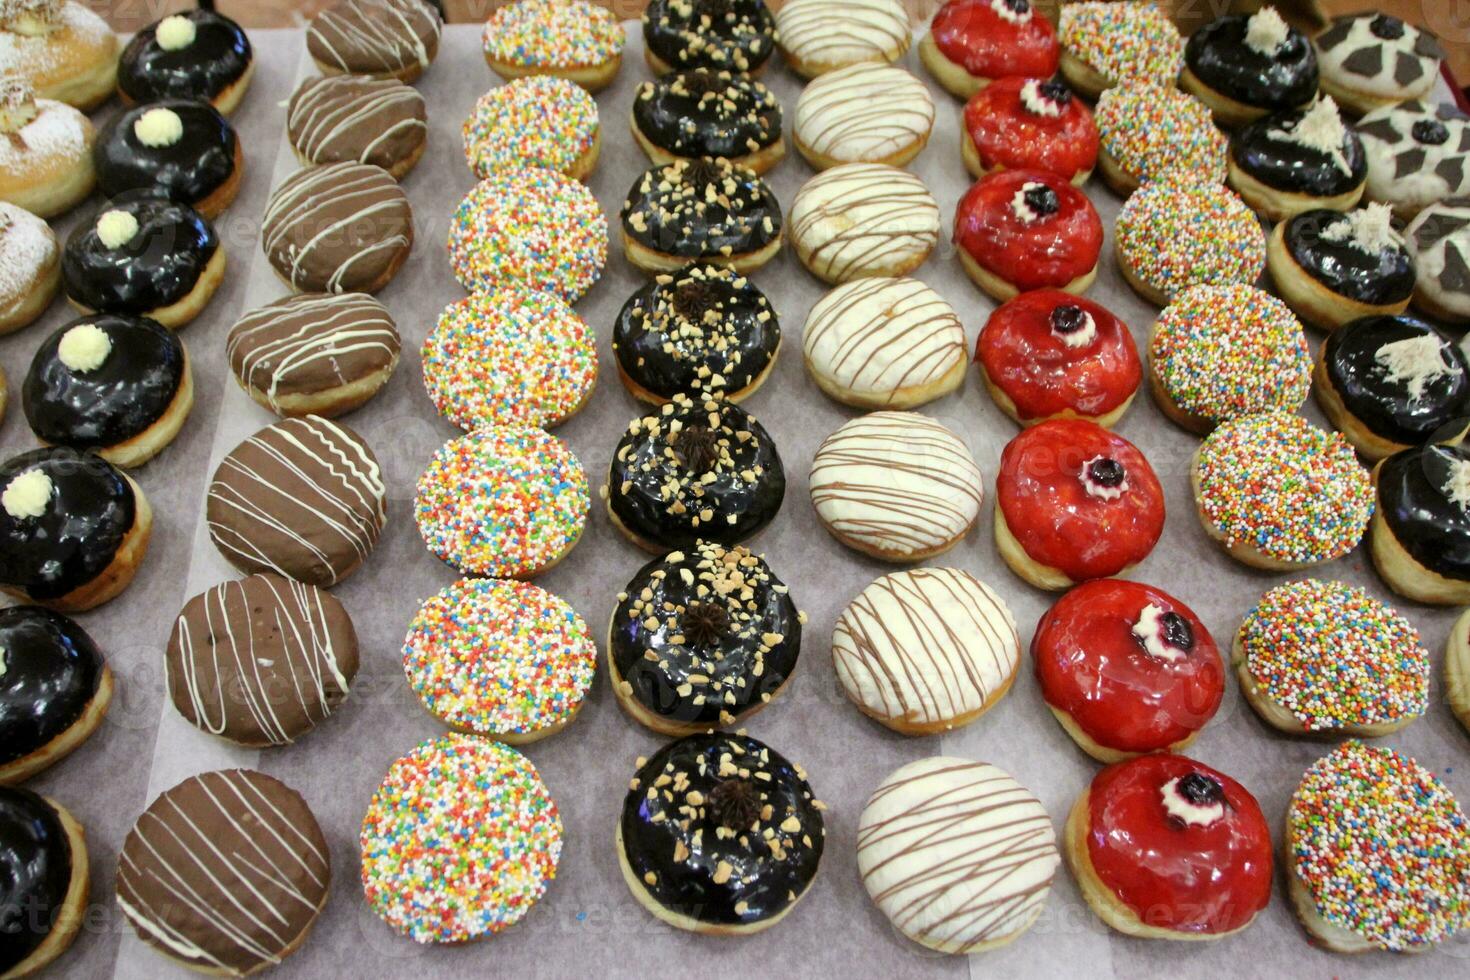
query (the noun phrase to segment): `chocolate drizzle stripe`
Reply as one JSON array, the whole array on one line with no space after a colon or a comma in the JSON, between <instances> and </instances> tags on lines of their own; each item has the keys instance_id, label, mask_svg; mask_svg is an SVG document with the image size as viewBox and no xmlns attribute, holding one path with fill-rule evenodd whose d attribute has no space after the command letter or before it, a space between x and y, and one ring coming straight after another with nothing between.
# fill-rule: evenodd
<instances>
[{"instance_id":1,"label":"chocolate drizzle stripe","mask_svg":"<svg viewBox=\"0 0 1470 980\"><path fill-rule=\"evenodd\" d=\"M365 165L335 164L299 171L280 186L271 198L262 222L263 245L273 264L298 290L319 286L328 292L338 292L376 279L371 270L388 265L392 255L409 246L409 208L403 191L384 169ZM369 237L361 233L370 227L375 233ZM367 266L368 272L355 272L358 266ZM320 261L322 269L312 268Z\"/></svg>"},{"instance_id":2,"label":"chocolate drizzle stripe","mask_svg":"<svg viewBox=\"0 0 1470 980\"><path fill-rule=\"evenodd\" d=\"M313 55L349 74L374 70L399 70L415 64L426 68L436 51L441 28L437 14L428 5L417 0L346 0L318 16L308 28L308 43Z\"/></svg>"},{"instance_id":3,"label":"chocolate drizzle stripe","mask_svg":"<svg viewBox=\"0 0 1470 980\"><path fill-rule=\"evenodd\" d=\"M363 294L314 294L298 296L248 313L231 330L227 344L228 359L238 375L263 392L272 404L283 394L303 390L319 390L326 385L309 385L309 378L332 377L341 385L357 379L352 371L343 369L357 361L391 364L400 353L401 342L392 318L380 303Z\"/></svg>"},{"instance_id":4,"label":"chocolate drizzle stripe","mask_svg":"<svg viewBox=\"0 0 1470 980\"><path fill-rule=\"evenodd\" d=\"M349 76L335 76L310 80L302 85L290 103L286 125L294 146L308 160L317 164L350 158L387 167L408 154L406 148L397 153L389 152L398 144L408 147L422 141L427 128L423 97L411 87L397 81L381 81Z\"/></svg>"}]
</instances>

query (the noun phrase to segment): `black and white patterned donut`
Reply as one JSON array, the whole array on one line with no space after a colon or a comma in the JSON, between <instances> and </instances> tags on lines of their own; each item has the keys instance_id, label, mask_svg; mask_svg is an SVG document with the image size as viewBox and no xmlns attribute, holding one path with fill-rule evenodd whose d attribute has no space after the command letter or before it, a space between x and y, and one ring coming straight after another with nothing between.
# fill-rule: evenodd
<instances>
[{"instance_id":1,"label":"black and white patterned donut","mask_svg":"<svg viewBox=\"0 0 1470 980\"><path fill-rule=\"evenodd\" d=\"M1439 73L1443 52L1436 35L1392 16L1369 12L1338 18L1315 40L1323 89L1343 103L1363 111L1388 104L1422 97L1429 91Z\"/></svg>"},{"instance_id":2,"label":"black and white patterned donut","mask_svg":"<svg viewBox=\"0 0 1470 980\"><path fill-rule=\"evenodd\" d=\"M1405 232L1406 243L1414 259L1417 272L1416 303L1439 318L1459 323L1470 322L1470 197L1458 197L1433 204L1423 210Z\"/></svg>"},{"instance_id":3,"label":"black and white patterned donut","mask_svg":"<svg viewBox=\"0 0 1470 980\"><path fill-rule=\"evenodd\" d=\"M1362 119L1357 128L1368 158L1367 197L1372 200L1391 204L1398 216L1408 221L1431 203L1470 193L1470 117L1453 106L1416 100L1372 112Z\"/></svg>"}]
</instances>

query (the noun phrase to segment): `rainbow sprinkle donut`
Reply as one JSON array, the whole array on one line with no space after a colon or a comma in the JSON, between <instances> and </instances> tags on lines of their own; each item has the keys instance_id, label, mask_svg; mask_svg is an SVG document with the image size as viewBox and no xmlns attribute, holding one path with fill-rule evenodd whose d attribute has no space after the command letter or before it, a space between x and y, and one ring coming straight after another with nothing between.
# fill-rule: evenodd
<instances>
[{"instance_id":1,"label":"rainbow sprinkle donut","mask_svg":"<svg viewBox=\"0 0 1470 980\"><path fill-rule=\"evenodd\" d=\"M1281 585L1267 592L1243 623L1237 635L1233 659L1246 697L1268 723L1292 732L1340 732L1365 735L1384 734L1407 724L1427 710L1430 661L1419 635L1407 619L1360 588L1334 581L1306 580Z\"/></svg>"},{"instance_id":2,"label":"rainbow sprinkle donut","mask_svg":"<svg viewBox=\"0 0 1470 980\"><path fill-rule=\"evenodd\" d=\"M1370 950L1419 951L1453 936L1470 922L1470 824L1451 792L1434 776L1411 758L1351 739L1308 768L1288 808L1287 859L1292 877L1292 895L1304 924L1332 949L1348 953Z\"/></svg>"},{"instance_id":3,"label":"rainbow sprinkle donut","mask_svg":"<svg viewBox=\"0 0 1470 980\"><path fill-rule=\"evenodd\" d=\"M1176 171L1148 183L1131 196L1120 211L1115 228L1115 255L1127 281L1142 296L1161 307L1192 286L1232 283L1253 284L1259 279L1267 261L1266 237L1254 212L1232 191L1219 183L1203 183Z\"/></svg>"},{"instance_id":4,"label":"rainbow sprinkle donut","mask_svg":"<svg viewBox=\"0 0 1470 980\"><path fill-rule=\"evenodd\" d=\"M597 352L592 331L574 310L554 295L515 284L502 284L447 306L422 346L424 384L432 401L444 417L467 431L491 424L554 427L575 414L587 401L597 380Z\"/></svg>"},{"instance_id":5,"label":"rainbow sprinkle donut","mask_svg":"<svg viewBox=\"0 0 1470 980\"><path fill-rule=\"evenodd\" d=\"M468 292L486 291L495 283L510 280L555 293L573 303L597 281L605 264L608 250L608 224L591 192L582 184L549 169L531 167L495 173L478 184L460 203L453 216L447 243L455 275Z\"/></svg>"},{"instance_id":6,"label":"rainbow sprinkle donut","mask_svg":"<svg viewBox=\"0 0 1470 980\"><path fill-rule=\"evenodd\" d=\"M1106 88L1124 81L1141 79L1172 87L1183 64L1184 40L1170 18L1157 4L1150 2L1082 2L1065 4L1061 7L1058 35L1063 51L1061 70L1068 83L1085 94L1095 97Z\"/></svg>"},{"instance_id":7,"label":"rainbow sprinkle donut","mask_svg":"<svg viewBox=\"0 0 1470 980\"><path fill-rule=\"evenodd\" d=\"M532 167L546 168L580 180L595 166L600 139L600 124L596 102L585 89L568 80L544 74L515 79L482 95L463 127L464 150L469 167L481 180L503 170Z\"/></svg>"},{"instance_id":8,"label":"rainbow sprinkle donut","mask_svg":"<svg viewBox=\"0 0 1470 980\"><path fill-rule=\"evenodd\" d=\"M529 578L553 566L575 545L585 525L590 505L587 478L581 464L562 440L536 428L490 426L447 442L435 455L416 486L415 516L421 535L432 552L463 573L496 577Z\"/></svg>"},{"instance_id":9,"label":"rainbow sprinkle donut","mask_svg":"<svg viewBox=\"0 0 1470 980\"><path fill-rule=\"evenodd\" d=\"M491 935L521 920L554 880L562 847L562 820L534 765L515 748L458 733L427 740L393 764L371 800L360 833L362 883L368 905L395 929L419 943L460 943Z\"/></svg>"},{"instance_id":10,"label":"rainbow sprinkle donut","mask_svg":"<svg viewBox=\"0 0 1470 980\"><path fill-rule=\"evenodd\" d=\"M1196 503L1206 530L1239 560L1256 567L1281 570L1318 564L1343 556L1358 545L1373 514L1375 497L1369 472L1360 463L1352 447L1341 434L1320 429L1299 416L1284 412L1268 412L1223 422L1202 444L1196 455L1193 476Z\"/></svg>"},{"instance_id":11,"label":"rainbow sprinkle donut","mask_svg":"<svg viewBox=\"0 0 1470 980\"><path fill-rule=\"evenodd\" d=\"M533 741L558 731L576 718L595 673L597 650L586 623L565 601L532 584L507 580L465 579L446 588L423 604L411 624L403 649L404 668L411 687L431 713L456 730L518 744Z\"/></svg>"},{"instance_id":12,"label":"rainbow sprinkle donut","mask_svg":"<svg viewBox=\"0 0 1470 980\"><path fill-rule=\"evenodd\" d=\"M525 68L580 68L601 65L621 55L626 39L622 26L610 11L586 0L518 0L496 10L485 25L482 37L483 51L488 61Z\"/></svg>"},{"instance_id":13,"label":"rainbow sprinkle donut","mask_svg":"<svg viewBox=\"0 0 1470 980\"><path fill-rule=\"evenodd\" d=\"M1099 132L1103 173L1112 187L1127 194L1141 184L1175 170L1187 172L1194 182L1224 184L1227 175L1228 140L1214 124L1210 110L1202 102L1170 85L1135 80L1123 83L1104 92L1097 102L1095 119Z\"/></svg>"}]
</instances>

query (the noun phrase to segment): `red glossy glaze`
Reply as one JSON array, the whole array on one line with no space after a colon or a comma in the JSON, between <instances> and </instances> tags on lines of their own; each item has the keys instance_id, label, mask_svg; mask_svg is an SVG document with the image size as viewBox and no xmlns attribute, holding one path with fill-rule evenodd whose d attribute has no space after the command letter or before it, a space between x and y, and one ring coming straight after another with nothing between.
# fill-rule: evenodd
<instances>
[{"instance_id":1,"label":"red glossy glaze","mask_svg":"<svg viewBox=\"0 0 1470 980\"><path fill-rule=\"evenodd\" d=\"M1148 925L1191 934L1225 933L1240 928L1269 903L1272 879L1273 852L1267 823L1255 798L1234 780L1193 760L1177 755L1148 755L1111 766L1098 774L1090 786L1086 843L1090 859L1099 879ZM1186 824L1170 815L1163 803L1161 788L1172 779L1185 777L1196 772L1217 781L1224 793L1223 817L1206 826Z\"/></svg>"},{"instance_id":2,"label":"red glossy glaze","mask_svg":"<svg viewBox=\"0 0 1470 980\"><path fill-rule=\"evenodd\" d=\"M1039 170L1007 170L989 174L973 185L958 205L955 226L955 240L979 265L1023 291L1063 287L1096 267L1103 239L1103 227L1099 215L1086 195L1064 178ZM1056 213L1027 222L1013 209L1013 199L1030 183L1044 184L1056 194L1059 207Z\"/></svg>"},{"instance_id":3,"label":"red glossy glaze","mask_svg":"<svg viewBox=\"0 0 1470 980\"><path fill-rule=\"evenodd\" d=\"M1157 542L1165 521L1165 500L1156 476L1142 453L1127 440L1089 421L1053 418L1024 431L1005 447L997 480L998 505L1013 536L1034 562L1057 569L1074 581L1108 577L1145 558ZM1089 493L1083 481L1084 465L1098 456L1115 459L1126 472L1127 490L1114 500L1104 500Z\"/></svg>"},{"instance_id":4,"label":"red glossy glaze","mask_svg":"<svg viewBox=\"0 0 1470 980\"><path fill-rule=\"evenodd\" d=\"M1059 67L1060 51L1054 28L1046 17L1026 3L1001 0L950 0L936 14L931 24L931 34L938 49L949 59L977 78L994 79L1014 75L1048 77L1056 73ZM996 7L1012 10L1022 8L1020 23L1004 18Z\"/></svg>"},{"instance_id":5,"label":"red glossy glaze","mask_svg":"<svg viewBox=\"0 0 1470 980\"><path fill-rule=\"evenodd\" d=\"M1021 294L994 310L977 340L976 357L990 381L1013 401L1022 421L1045 419L1071 412L1079 416L1097 418L1115 410L1137 391L1142 375L1141 361L1129 329L1123 321L1095 302L1058 290L1039 290ZM1066 336L1054 329L1051 318L1055 309L1074 306L1091 315L1096 334L1085 344L1073 347L1066 344Z\"/></svg>"},{"instance_id":6,"label":"red glossy glaze","mask_svg":"<svg viewBox=\"0 0 1470 980\"><path fill-rule=\"evenodd\" d=\"M1077 96L1069 96L1060 106L1060 115L1049 116L1030 111L1022 101L1022 87L1034 80L1023 77L1005 77L997 80L972 97L964 109L964 126L986 171L1001 169L1033 169L1054 173L1068 180L1094 168L1099 153L1099 137L1092 113Z\"/></svg>"},{"instance_id":7,"label":"red glossy glaze","mask_svg":"<svg viewBox=\"0 0 1470 980\"><path fill-rule=\"evenodd\" d=\"M1141 583L1112 579L1085 582L1066 593L1041 619L1030 646L1037 677L1047 704L1069 715L1082 731L1100 745L1123 752L1142 753L1162 751L1200 730L1217 712L1226 686L1224 666L1214 640L1192 610L1163 591ZM1187 650L1168 646L1171 658L1151 655L1133 631L1149 605L1178 614L1188 624L1194 642Z\"/></svg>"}]
</instances>

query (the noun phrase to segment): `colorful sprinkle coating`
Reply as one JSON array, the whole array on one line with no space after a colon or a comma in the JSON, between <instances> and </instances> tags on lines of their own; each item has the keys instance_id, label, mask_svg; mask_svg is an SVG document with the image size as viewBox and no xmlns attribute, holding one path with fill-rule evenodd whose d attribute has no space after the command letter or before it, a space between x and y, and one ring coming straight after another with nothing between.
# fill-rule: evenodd
<instances>
[{"instance_id":1,"label":"colorful sprinkle coating","mask_svg":"<svg viewBox=\"0 0 1470 980\"><path fill-rule=\"evenodd\" d=\"M1415 628L1401 615L1360 588L1333 581L1305 580L1279 586L1266 593L1241 626L1240 641L1250 673L1272 701L1289 710L1308 731L1330 731L1346 726L1362 726L1398 722L1427 711L1430 659Z\"/></svg>"},{"instance_id":2,"label":"colorful sprinkle coating","mask_svg":"<svg viewBox=\"0 0 1470 980\"><path fill-rule=\"evenodd\" d=\"M568 174L593 146L599 134L599 116L596 102L585 90L571 81L553 76L539 75L515 79L484 94L463 126L465 157L472 171L483 180L499 170L538 167Z\"/></svg>"},{"instance_id":3,"label":"colorful sprinkle coating","mask_svg":"<svg viewBox=\"0 0 1470 980\"><path fill-rule=\"evenodd\" d=\"M492 741L454 733L425 741L392 765L369 805L360 834L363 888L368 905L395 929L417 942L463 942L494 934L523 918L555 877L562 846L562 820L534 765L516 749Z\"/></svg>"},{"instance_id":4,"label":"colorful sprinkle coating","mask_svg":"<svg viewBox=\"0 0 1470 980\"><path fill-rule=\"evenodd\" d=\"M548 68L574 68L601 65L621 55L626 39L624 29L610 11L587 0L518 0L495 11L486 23L482 38L484 52L488 58L507 64Z\"/></svg>"},{"instance_id":5,"label":"colorful sprinkle coating","mask_svg":"<svg viewBox=\"0 0 1470 980\"><path fill-rule=\"evenodd\" d=\"M1224 183L1227 171L1228 140L1214 124L1210 110L1202 102L1172 86L1150 81L1129 81L1104 91L1098 100L1095 115L1102 149L1140 182L1157 178L1171 171L1185 171L1195 183Z\"/></svg>"},{"instance_id":6,"label":"colorful sprinkle coating","mask_svg":"<svg viewBox=\"0 0 1470 980\"><path fill-rule=\"evenodd\" d=\"M556 563L575 545L586 523L590 504L587 477L581 464L563 441L539 429L490 426L447 442L435 455L416 486L415 519L429 550L466 574L521 578L531 577Z\"/></svg>"},{"instance_id":7,"label":"colorful sprinkle coating","mask_svg":"<svg viewBox=\"0 0 1470 980\"><path fill-rule=\"evenodd\" d=\"M1113 84L1132 79L1147 79L1163 85L1172 85L1182 66L1185 41L1168 16L1157 4L1150 2L1081 2L1062 5L1058 35L1064 51L1091 68Z\"/></svg>"},{"instance_id":8,"label":"colorful sprinkle coating","mask_svg":"<svg viewBox=\"0 0 1470 980\"><path fill-rule=\"evenodd\" d=\"M586 623L565 601L528 582L464 578L425 602L412 622L403 649L404 668L411 686L429 711L455 729L488 736L534 734L570 720L582 706L596 670L597 648Z\"/></svg>"},{"instance_id":9,"label":"colorful sprinkle coating","mask_svg":"<svg viewBox=\"0 0 1470 980\"><path fill-rule=\"evenodd\" d=\"M422 347L424 383L431 399L444 418L469 431L489 424L554 427L576 413L585 403L597 380L597 352L592 331L578 314L555 295L505 283L447 306Z\"/></svg>"},{"instance_id":10,"label":"colorful sprinkle coating","mask_svg":"<svg viewBox=\"0 0 1470 980\"><path fill-rule=\"evenodd\" d=\"M1150 347L1151 367L1168 395L1185 412L1216 422L1259 412L1299 409L1307 397L1311 381L1311 355L1300 323L1283 301L1253 286L1237 285L1192 287L1164 309L1154 327Z\"/></svg>"},{"instance_id":11,"label":"colorful sprinkle coating","mask_svg":"<svg viewBox=\"0 0 1470 980\"><path fill-rule=\"evenodd\" d=\"M1299 416L1284 412L1268 412L1223 422L1200 446L1195 473L1200 506L1206 519L1230 547L1251 546L1272 560L1297 564L1317 563L1340 557L1357 546L1374 511L1375 497L1370 474L1359 462L1353 448L1341 434L1320 429Z\"/></svg>"},{"instance_id":12,"label":"colorful sprinkle coating","mask_svg":"<svg viewBox=\"0 0 1470 980\"><path fill-rule=\"evenodd\" d=\"M1440 781L1411 758L1351 739L1314 764L1306 773L1288 808L1290 862L1324 919L1386 950L1413 950L1451 937L1470 921L1470 827L1458 802Z\"/></svg>"},{"instance_id":13,"label":"colorful sprinkle coating","mask_svg":"<svg viewBox=\"0 0 1470 980\"><path fill-rule=\"evenodd\" d=\"M447 244L455 275L468 292L485 291L497 282L516 281L555 293L574 303L597 281L606 262L608 250L608 224L591 192L582 184L552 170L531 167L492 174L468 193L454 213Z\"/></svg>"},{"instance_id":14,"label":"colorful sprinkle coating","mask_svg":"<svg viewBox=\"0 0 1470 980\"><path fill-rule=\"evenodd\" d=\"M1219 183L1202 183L1176 170L1147 183L1130 196L1119 213L1115 228L1116 248L1121 261L1140 280L1172 300L1191 286L1253 283L1259 279L1266 263L1266 237L1257 216L1234 192Z\"/></svg>"}]
</instances>

